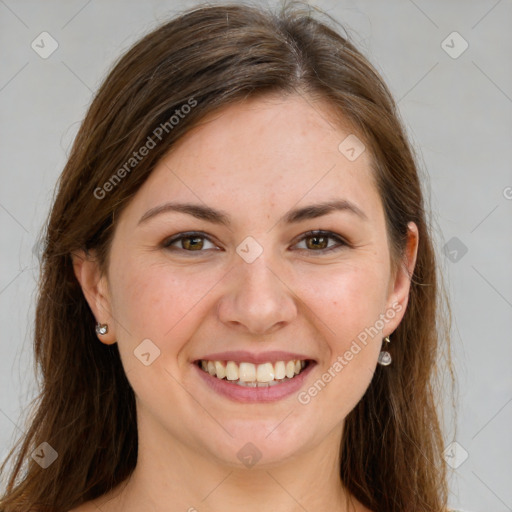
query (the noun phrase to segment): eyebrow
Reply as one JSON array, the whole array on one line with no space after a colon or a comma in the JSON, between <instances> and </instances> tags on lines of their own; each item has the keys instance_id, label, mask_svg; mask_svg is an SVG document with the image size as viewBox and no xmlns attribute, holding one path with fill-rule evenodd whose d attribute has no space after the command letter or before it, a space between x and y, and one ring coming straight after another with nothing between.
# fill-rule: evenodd
<instances>
[{"instance_id":1,"label":"eyebrow","mask_svg":"<svg viewBox=\"0 0 512 512\"><path fill-rule=\"evenodd\" d=\"M198 219L207 221L212 223L229 227L231 223L230 217L226 212L214 209L210 207L198 204L188 203L168 202L147 211L139 220L138 225L158 215L170 212L175 212L188 214ZM303 221L320 217L335 211L343 211L351 213L367 221L368 217L360 208L353 203L345 199L340 199L320 203L294 209L286 213L279 221L288 224L298 223Z\"/></svg>"}]
</instances>

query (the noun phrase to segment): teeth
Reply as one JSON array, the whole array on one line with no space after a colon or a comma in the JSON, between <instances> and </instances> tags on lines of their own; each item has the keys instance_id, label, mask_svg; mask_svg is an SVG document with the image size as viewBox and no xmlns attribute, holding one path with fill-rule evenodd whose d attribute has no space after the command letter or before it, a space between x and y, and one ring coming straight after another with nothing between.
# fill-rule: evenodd
<instances>
[{"instance_id":1,"label":"teeth","mask_svg":"<svg viewBox=\"0 0 512 512\"><path fill-rule=\"evenodd\" d=\"M275 379L284 379L286 376L286 367L284 362L283 361L279 361L275 363Z\"/></svg>"},{"instance_id":2,"label":"teeth","mask_svg":"<svg viewBox=\"0 0 512 512\"><path fill-rule=\"evenodd\" d=\"M201 360L200 366L206 372L220 379L226 379L242 386L251 387L268 387L290 379L301 372L306 367L306 361L297 360L283 361L278 361L274 364L269 362L257 365L247 362L242 362L239 364L233 361L227 361L226 364L222 361L211 361Z\"/></svg>"},{"instance_id":3,"label":"teeth","mask_svg":"<svg viewBox=\"0 0 512 512\"><path fill-rule=\"evenodd\" d=\"M270 381L274 380L275 371L273 365L270 363L267 363L258 365L257 370L257 381L260 383L270 382Z\"/></svg>"},{"instance_id":4,"label":"teeth","mask_svg":"<svg viewBox=\"0 0 512 512\"><path fill-rule=\"evenodd\" d=\"M260 379L256 379L256 369L255 365L250 363L242 362L239 366L239 379L245 382L250 382L255 381Z\"/></svg>"},{"instance_id":5,"label":"teeth","mask_svg":"<svg viewBox=\"0 0 512 512\"><path fill-rule=\"evenodd\" d=\"M293 378L293 377L295 373L295 365L294 361L288 361L286 365L286 377L289 378Z\"/></svg>"},{"instance_id":6,"label":"teeth","mask_svg":"<svg viewBox=\"0 0 512 512\"><path fill-rule=\"evenodd\" d=\"M226 375L226 369L225 365L221 362L219 361L215 361L215 364L216 376L220 379L224 378Z\"/></svg>"},{"instance_id":7,"label":"teeth","mask_svg":"<svg viewBox=\"0 0 512 512\"><path fill-rule=\"evenodd\" d=\"M239 371L238 367L236 363L232 361L228 361L226 367L226 376L227 380L233 381L235 380L239 380Z\"/></svg>"}]
</instances>

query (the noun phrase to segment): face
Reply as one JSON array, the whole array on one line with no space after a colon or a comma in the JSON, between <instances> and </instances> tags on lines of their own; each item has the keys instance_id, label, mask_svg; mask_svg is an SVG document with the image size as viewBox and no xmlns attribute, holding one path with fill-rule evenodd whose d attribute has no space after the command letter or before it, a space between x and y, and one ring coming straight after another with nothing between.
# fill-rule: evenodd
<instances>
[{"instance_id":1,"label":"face","mask_svg":"<svg viewBox=\"0 0 512 512\"><path fill-rule=\"evenodd\" d=\"M341 438L344 419L363 396L375 371L383 337L394 332L405 311L410 282L405 271L392 272L382 204L374 184L368 149L354 160L338 149L350 132L329 119L329 105L295 96L258 98L227 107L192 130L158 165L121 215L113 238L108 272L99 278L92 261L74 266L83 286L91 282L87 297L98 321L109 324L109 333L101 338L105 343L117 342L125 371L136 395L139 432L224 464L240 466L249 441L256 447L260 464L271 465L328 443L331 447ZM409 271L414 265L417 243L415 225L410 224Z\"/></svg>"}]
</instances>

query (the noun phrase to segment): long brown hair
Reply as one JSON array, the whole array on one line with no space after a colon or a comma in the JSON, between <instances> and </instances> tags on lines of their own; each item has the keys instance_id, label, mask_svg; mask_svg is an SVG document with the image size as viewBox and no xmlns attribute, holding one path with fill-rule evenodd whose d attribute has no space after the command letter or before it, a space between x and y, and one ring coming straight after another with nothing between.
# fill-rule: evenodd
<instances>
[{"instance_id":1,"label":"long brown hair","mask_svg":"<svg viewBox=\"0 0 512 512\"><path fill-rule=\"evenodd\" d=\"M54 203L45 228L35 325L35 357L41 376L42 388L27 431L2 466L3 473L9 460L14 459L0 508L4 512L35 510L61 512L106 493L129 476L137 462L137 431L134 394L124 373L117 346L99 343L94 330L95 320L73 271L71 254L78 249L95 250L105 270L117 217L171 146L209 113L250 96L270 93L295 94L326 99L343 120L350 122L372 153L375 178L384 207L392 261L396 269L404 253L408 222L415 222L419 231L419 246L406 314L391 339L392 366L378 368L364 397L347 417L342 439L340 477L347 489L367 507L378 512L439 511L446 509L447 490L442 435L437 409L438 356L448 352L449 317L441 306L444 297L418 170L393 99L378 73L338 29L335 21L312 14L310 7L290 2L276 12L239 4L204 6L186 12L145 36L119 60L97 93L82 124L59 182ZM59 455L50 467L43 470L31 457L33 450L46 441ZM127 164L134 153L152 138L155 144L143 159ZM154 129L165 126L158 141ZM169 121L176 114L180 122Z\"/></svg>"}]
</instances>

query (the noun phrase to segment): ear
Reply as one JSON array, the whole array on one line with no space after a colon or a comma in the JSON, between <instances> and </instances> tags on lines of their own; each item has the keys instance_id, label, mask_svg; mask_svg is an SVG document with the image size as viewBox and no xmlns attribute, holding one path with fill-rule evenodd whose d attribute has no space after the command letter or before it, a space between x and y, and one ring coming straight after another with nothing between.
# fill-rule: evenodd
<instances>
[{"instance_id":1,"label":"ear","mask_svg":"<svg viewBox=\"0 0 512 512\"><path fill-rule=\"evenodd\" d=\"M398 327L405 313L408 303L411 279L413 274L416 262L419 240L419 234L417 226L414 222L409 222L407 240L405 252L399 266L392 276L389 285L387 307L387 311L394 310L396 314L387 324L386 331L390 331L384 335L388 336Z\"/></svg>"},{"instance_id":2,"label":"ear","mask_svg":"<svg viewBox=\"0 0 512 512\"><path fill-rule=\"evenodd\" d=\"M106 344L112 344L116 342L115 328L111 312L112 310L107 278L101 271L101 270L94 251L88 252L80 250L72 253L72 260L74 273L81 286L84 295L95 317L97 322L108 325L108 332L104 335L98 335L99 340Z\"/></svg>"}]
</instances>

